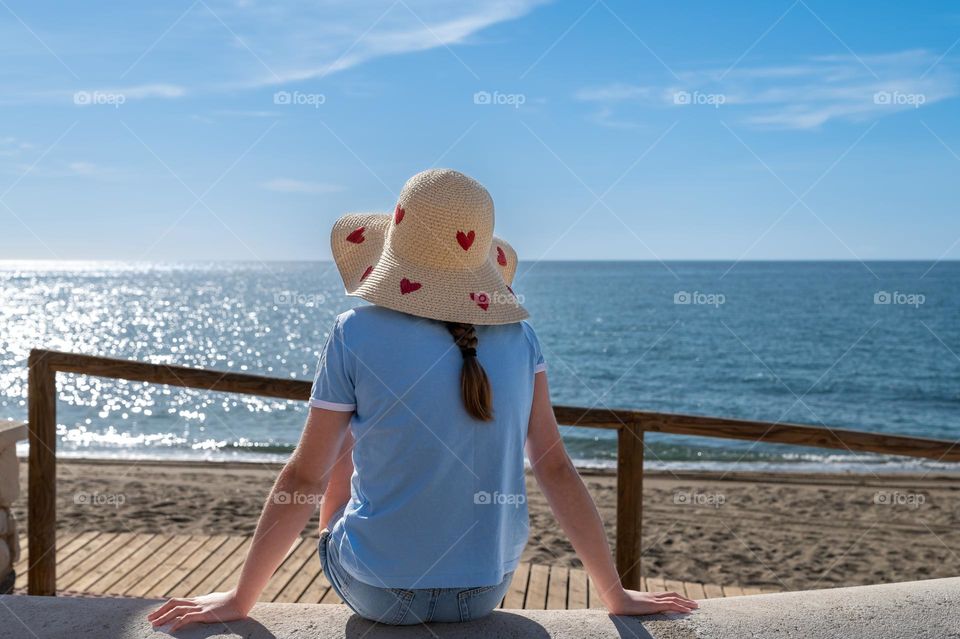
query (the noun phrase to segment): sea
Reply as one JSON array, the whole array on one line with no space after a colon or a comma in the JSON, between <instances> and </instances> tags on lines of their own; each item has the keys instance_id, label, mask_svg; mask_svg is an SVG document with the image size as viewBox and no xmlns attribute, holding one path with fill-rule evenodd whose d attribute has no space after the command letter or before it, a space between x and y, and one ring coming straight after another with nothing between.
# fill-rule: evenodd
<instances>
[{"instance_id":1,"label":"sea","mask_svg":"<svg viewBox=\"0 0 960 639\"><path fill-rule=\"evenodd\" d=\"M737 418L960 440L960 262L754 262L521 262L514 287L526 307L543 346L554 403ZM329 262L144 263L0 261L0 421L27 419L27 357L32 347L303 380L312 380L319 351L337 314L365 302L345 296L335 267ZM295 446L307 412L304 403L60 373L58 377L58 454L64 457L228 461L283 461ZM671 435L648 435L645 464L650 469L862 473L953 470L952 463L801 447ZM571 456L581 468L606 468L615 465L616 444L613 432L564 427L563 436Z\"/></svg>"}]
</instances>

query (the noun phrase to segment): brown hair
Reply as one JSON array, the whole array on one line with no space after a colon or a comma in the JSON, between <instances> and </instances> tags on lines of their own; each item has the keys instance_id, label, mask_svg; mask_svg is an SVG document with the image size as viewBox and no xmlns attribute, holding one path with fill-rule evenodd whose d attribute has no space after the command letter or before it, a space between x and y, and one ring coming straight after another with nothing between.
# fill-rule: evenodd
<instances>
[{"instance_id":1,"label":"brown hair","mask_svg":"<svg viewBox=\"0 0 960 639\"><path fill-rule=\"evenodd\" d=\"M469 415L480 421L489 421L493 420L492 401L492 392L488 378L476 355L478 340L475 326L471 324L445 322L446 326L460 350L463 357L463 365L461 371L461 393L464 406Z\"/></svg>"}]
</instances>

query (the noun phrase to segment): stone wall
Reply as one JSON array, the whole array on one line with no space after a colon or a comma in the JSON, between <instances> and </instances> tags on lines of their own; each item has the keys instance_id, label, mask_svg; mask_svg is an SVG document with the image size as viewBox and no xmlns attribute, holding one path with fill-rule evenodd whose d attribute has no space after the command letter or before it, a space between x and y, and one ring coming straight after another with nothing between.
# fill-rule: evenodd
<instances>
[{"instance_id":1,"label":"stone wall","mask_svg":"<svg viewBox=\"0 0 960 639\"><path fill-rule=\"evenodd\" d=\"M741 639L748 637L786 639L956 639L960 625L960 577L907 583L708 599L693 613L631 617L613 616L602 610L497 610L486 617L466 623L447 623L401 627L366 622L342 604L257 603L248 619L221 624L187 626L173 635L181 639L405 639L428 636L437 639L487 639L494 637L521 639ZM171 639L168 626L154 629L145 617L160 602L129 598L0 596L0 636L4 639L81 639L86 637L120 639Z\"/></svg>"},{"instance_id":2,"label":"stone wall","mask_svg":"<svg viewBox=\"0 0 960 639\"><path fill-rule=\"evenodd\" d=\"M20 486L19 463L16 453L16 442L27 438L27 429L25 425L15 422L0 422L0 594L12 592L15 577L13 566L18 561L20 552L16 521L11 511L13 502L18 498Z\"/></svg>"}]
</instances>

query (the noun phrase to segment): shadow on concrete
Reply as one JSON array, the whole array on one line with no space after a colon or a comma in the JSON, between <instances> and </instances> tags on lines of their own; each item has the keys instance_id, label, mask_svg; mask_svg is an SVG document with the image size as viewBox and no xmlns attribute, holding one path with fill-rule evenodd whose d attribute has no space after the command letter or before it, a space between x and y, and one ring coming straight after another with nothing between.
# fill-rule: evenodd
<instances>
[{"instance_id":1,"label":"shadow on concrete","mask_svg":"<svg viewBox=\"0 0 960 639\"><path fill-rule=\"evenodd\" d=\"M434 639L446 637L519 637L538 639L548 639L552 636L541 624L526 617L509 612L497 610L485 617L474 621L455 623L435 623L404 626L395 626L375 623L354 614L347 621L344 635L345 639L381 639L403 637L430 637Z\"/></svg>"},{"instance_id":2,"label":"shadow on concrete","mask_svg":"<svg viewBox=\"0 0 960 639\"><path fill-rule=\"evenodd\" d=\"M656 639L643 623L660 622L662 623L651 623L654 627L689 617L689 614L679 614L661 615L649 615L641 617L631 616L622 616L608 615L611 621L618 634L621 639Z\"/></svg>"},{"instance_id":3,"label":"shadow on concrete","mask_svg":"<svg viewBox=\"0 0 960 639\"><path fill-rule=\"evenodd\" d=\"M161 632L177 639L205 639L231 637L241 637L245 639L278 639L274 633L254 618L249 617L242 620L226 623L192 624L174 632L169 632L165 627L157 628L155 632Z\"/></svg>"},{"instance_id":4,"label":"shadow on concrete","mask_svg":"<svg viewBox=\"0 0 960 639\"><path fill-rule=\"evenodd\" d=\"M642 624L640 619L632 617L622 617L611 615L609 616L620 637L624 639L654 639L653 637Z\"/></svg>"}]
</instances>

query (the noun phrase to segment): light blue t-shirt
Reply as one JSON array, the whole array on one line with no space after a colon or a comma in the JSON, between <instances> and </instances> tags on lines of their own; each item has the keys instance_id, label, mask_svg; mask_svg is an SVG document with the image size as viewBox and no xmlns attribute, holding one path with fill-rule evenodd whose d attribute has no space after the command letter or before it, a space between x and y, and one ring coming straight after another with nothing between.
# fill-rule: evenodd
<instances>
[{"instance_id":1,"label":"light blue t-shirt","mask_svg":"<svg viewBox=\"0 0 960 639\"><path fill-rule=\"evenodd\" d=\"M354 412L349 426L355 439L350 500L341 519L332 525L329 543L336 544L342 567L357 579L374 586L405 589L486 586L501 583L505 574L515 569L526 544L529 530L524 471L524 448L532 402L535 374L545 368L537 337L527 322L493 326L477 326L478 357L491 383L494 421L482 422L471 418L463 407L460 388L462 356L444 324L376 306L363 306L339 315L321 354L310 401L314 407Z\"/></svg>"}]
</instances>

